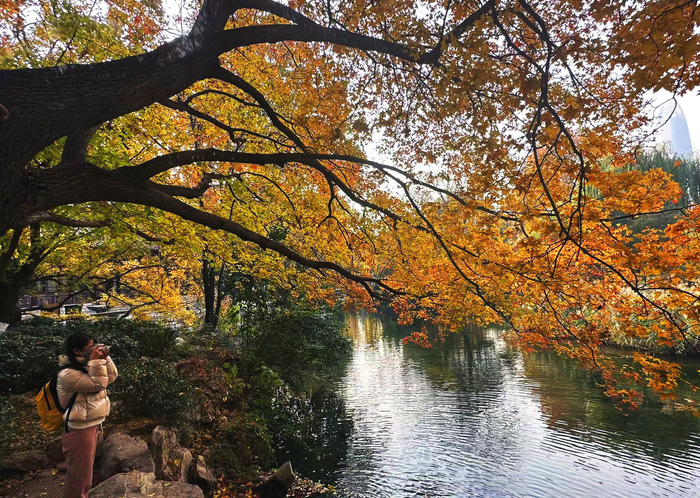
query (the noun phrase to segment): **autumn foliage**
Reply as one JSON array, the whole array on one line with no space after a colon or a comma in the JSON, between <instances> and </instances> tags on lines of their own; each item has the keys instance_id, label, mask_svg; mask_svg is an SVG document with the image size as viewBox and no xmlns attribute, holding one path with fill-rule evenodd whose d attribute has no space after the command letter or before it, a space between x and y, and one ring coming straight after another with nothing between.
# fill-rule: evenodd
<instances>
[{"instance_id":1,"label":"autumn foliage","mask_svg":"<svg viewBox=\"0 0 700 498\"><path fill-rule=\"evenodd\" d=\"M97 248L109 247L109 241L136 238L166 249L172 266L142 274L139 297L166 304L166 295L198 295L189 281L204 253L221 265L242 265L303 295L369 307L388 299L406 323L419 318L454 330L468 322L499 323L510 327L522 347L547 347L573 357L600 376L610 397L635 404L640 394L626 383L645 384L668 397L685 377L675 363L640 353L628 370L615 368L601 349L611 336L650 337L660 344L683 344L696 353L700 315L698 236L700 209L683 201L683 187L661 170L640 171L629 167L653 138L649 92L665 90L675 97L700 84L698 14L695 3L676 0L627 1L523 0L444 2L382 1L322 1L213 0L170 17L159 2L86 2L32 1L2 3L0 98L2 176L10 179L0 192L3 255L0 261L6 289L12 289L12 268L32 259L32 247L44 247L28 228L83 226L65 247L80 259L81 238L96 219L111 228ZM628 222L661 212L673 213L672 222L663 228L633 229ZM126 247L117 264L144 263L147 255L131 258L137 242ZM40 23L27 22L40 11Z\"/></svg>"}]
</instances>

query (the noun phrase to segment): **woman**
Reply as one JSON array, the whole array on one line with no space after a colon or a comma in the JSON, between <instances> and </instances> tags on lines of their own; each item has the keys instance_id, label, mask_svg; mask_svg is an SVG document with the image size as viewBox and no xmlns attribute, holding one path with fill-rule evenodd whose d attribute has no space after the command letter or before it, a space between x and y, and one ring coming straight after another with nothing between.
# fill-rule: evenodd
<instances>
[{"instance_id":1,"label":"woman","mask_svg":"<svg viewBox=\"0 0 700 498\"><path fill-rule=\"evenodd\" d=\"M67 476L65 486L65 498L87 498L92 482L92 472L98 435L101 424L110 411L110 405L105 388L116 379L118 372L109 355L100 347L96 347L93 339L85 334L73 334L67 338L65 344L66 354L59 357L59 363L63 369L58 373L57 390L61 406L66 407L74 394L78 393L71 409L64 414L65 423L62 438L63 452L66 458Z\"/></svg>"}]
</instances>

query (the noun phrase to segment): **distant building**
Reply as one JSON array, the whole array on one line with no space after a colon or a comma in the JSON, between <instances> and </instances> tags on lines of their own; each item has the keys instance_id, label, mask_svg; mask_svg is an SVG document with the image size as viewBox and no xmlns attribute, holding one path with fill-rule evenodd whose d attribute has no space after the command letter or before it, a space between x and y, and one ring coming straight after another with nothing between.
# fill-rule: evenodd
<instances>
[{"instance_id":1,"label":"distant building","mask_svg":"<svg viewBox=\"0 0 700 498\"><path fill-rule=\"evenodd\" d=\"M669 147L670 151L675 155L685 156L693 153L693 149L685 116L683 111L679 104L671 101L661 106L655 119L655 123L656 127L660 127L657 137L657 144Z\"/></svg>"}]
</instances>

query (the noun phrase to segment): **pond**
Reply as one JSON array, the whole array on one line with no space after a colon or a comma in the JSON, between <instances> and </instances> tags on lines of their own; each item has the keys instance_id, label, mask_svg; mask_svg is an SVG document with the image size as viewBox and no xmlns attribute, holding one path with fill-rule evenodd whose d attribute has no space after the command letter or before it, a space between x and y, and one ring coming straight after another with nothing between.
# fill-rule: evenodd
<instances>
[{"instance_id":1,"label":"pond","mask_svg":"<svg viewBox=\"0 0 700 498\"><path fill-rule=\"evenodd\" d=\"M426 496L700 496L700 419L673 410L659 402L646 403L639 411L623 414L603 395L593 379L569 360L547 353L521 353L511 347L498 330L473 328L450 336L444 347L428 350L401 343L400 339L412 331L386 319L361 314L350 316L347 332L355 347L351 358L324 398L315 403L318 418L312 443L303 451L287 451L296 469L304 475L336 486L339 497Z\"/></svg>"}]
</instances>

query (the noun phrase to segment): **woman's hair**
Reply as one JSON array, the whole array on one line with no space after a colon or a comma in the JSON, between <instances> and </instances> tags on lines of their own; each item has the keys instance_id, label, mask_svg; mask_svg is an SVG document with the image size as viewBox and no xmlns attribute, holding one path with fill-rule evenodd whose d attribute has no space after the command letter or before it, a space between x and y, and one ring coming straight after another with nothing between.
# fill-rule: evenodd
<instances>
[{"instance_id":1,"label":"woman's hair","mask_svg":"<svg viewBox=\"0 0 700 498\"><path fill-rule=\"evenodd\" d=\"M76 357L74 349L82 350L93 338L86 334L80 333L75 333L66 338L65 343L65 350L70 362L72 366L81 370L84 370L84 364L81 364Z\"/></svg>"}]
</instances>

